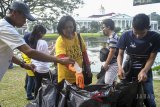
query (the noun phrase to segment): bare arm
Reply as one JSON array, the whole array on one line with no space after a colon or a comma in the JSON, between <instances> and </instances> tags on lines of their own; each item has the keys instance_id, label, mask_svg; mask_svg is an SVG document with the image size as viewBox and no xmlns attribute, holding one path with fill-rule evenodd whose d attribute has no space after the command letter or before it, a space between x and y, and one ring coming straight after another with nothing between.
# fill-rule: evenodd
<instances>
[{"instance_id":1,"label":"bare arm","mask_svg":"<svg viewBox=\"0 0 160 107\"><path fill-rule=\"evenodd\" d=\"M109 65L115 53L116 49L117 48L110 48L110 50L107 58L105 63L104 68L106 71L108 69L108 65Z\"/></svg>"},{"instance_id":2,"label":"bare arm","mask_svg":"<svg viewBox=\"0 0 160 107\"><path fill-rule=\"evenodd\" d=\"M120 49L119 48L118 58L117 56L118 69L118 75L119 79L123 79L124 77L124 72L122 66L123 59L124 55L124 50Z\"/></svg>"},{"instance_id":3,"label":"bare arm","mask_svg":"<svg viewBox=\"0 0 160 107\"><path fill-rule=\"evenodd\" d=\"M120 49L119 50L119 51L117 59L118 67L121 68L122 68L122 64L124 55L124 50Z\"/></svg>"},{"instance_id":4,"label":"bare arm","mask_svg":"<svg viewBox=\"0 0 160 107\"><path fill-rule=\"evenodd\" d=\"M68 58L69 59L65 58L67 59L60 59L53 56L42 53L35 50L29 47L29 46L25 44L19 47L18 48L18 49L29 57L36 60L46 62L55 62L63 64L74 64L74 61L73 60Z\"/></svg>"},{"instance_id":5,"label":"bare arm","mask_svg":"<svg viewBox=\"0 0 160 107\"><path fill-rule=\"evenodd\" d=\"M157 53L151 53L148 60L147 61L144 67L140 72L138 75L138 80L141 81L146 81L147 77L147 73L151 68L151 67L153 64L156 57Z\"/></svg>"},{"instance_id":6,"label":"bare arm","mask_svg":"<svg viewBox=\"0 0 160 107\"><path fill-rule=\"evenodd\" d=\"M21 61L17 58L14 56L12 58L12 62L16 64L21 66L23 68L34 71L35 66L32 64L27 64Z\"/></svg>"},{"instance_id":7,"label":"bare arm","mask_svg":"<svg viewBox=\"0 0 160 107\"><path fill-rule=\"evenodd\" d=\"M17 58L14 56L12 58L12 62L18 65L21 65L22 61L21 61Z\"/></svg>"},{"instance_id":8,"label":"bare arm","mask_svg":"<svg viewBox=\"0 0 160 107\"><path fill-rule=\"evenodd\" d=\"M144 68L143 68L146 72L147 73L151 68L153 64L156 57L157 53L151 53L149 58L146 63Z\"/></svg>"}]
</instances>

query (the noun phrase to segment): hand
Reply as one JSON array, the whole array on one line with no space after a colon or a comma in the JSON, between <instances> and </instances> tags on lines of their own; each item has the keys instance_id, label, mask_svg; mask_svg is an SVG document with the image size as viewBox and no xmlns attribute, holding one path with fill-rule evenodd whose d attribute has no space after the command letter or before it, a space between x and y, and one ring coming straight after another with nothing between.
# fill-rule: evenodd
<instances>
[{"instance_id":1,"label":"hand","mask_svg":"<svg viewBox=\"0 0 160 107\"><path fill-rule=\"evenodd\" d=\"M34 71L36 66L33 64L28 64L24 63L24 67L25 69Z\"/></svg>"},{"instance_id":2,"label":"hand","mask_svg":"<svg viewBox=\"0 0 160 107\"><path fill-rule=\"evenodd\" d=\"M76 84L78 87L83 89L84 87L84 78L82 73L75 73L76 79Z\"/></svg>"},{"instance_id":3,"label":"hand","mask_svg":"<svg viewBox=\"0 0 160 107\"><path fill-rule=\"evenodd\" d=\"M140 81L138 82L145 81L147 80L147 76L146 72L142 69L138 75L138 81Z\"/></svg>"},{"instance_id":4,"label":"hand","mask_svg":"<svg viewBox=\"0 0 160 107\"><path fill-rule=\"evenodd\" d=\"M118 68L118 76L120 80L124 79L124 73L123 68Z\"/></svg>"},{"instance_id":5,"label":"hand","mask_svg":"<svg viewBox=\"0 0 160 107\"><path fill-rule=\"evenodd\" d=\"M76 71L73 64L69 64L68 69L74 73L76 73Z\"/></svg>"},{"instance_id":6,"label":"hand","mask_svg":"<svg viewBox=\"0 0 160 107\"><path fill-rule=\"evenodd\" d=\"M103 67L106 72L109 68L109 65L105 63Z\"/></svg>"},{"instance_id":7,"label":"hand","mask_svg":"<svg viewBox=\"0 0 160 107\"><path fill-rule=\"evenodd\" d=\"M76 62L74 60L68 57L66 57L58 59L60 64L65 65L70 64L74 64Z\"/></svg>"}]
</instances>

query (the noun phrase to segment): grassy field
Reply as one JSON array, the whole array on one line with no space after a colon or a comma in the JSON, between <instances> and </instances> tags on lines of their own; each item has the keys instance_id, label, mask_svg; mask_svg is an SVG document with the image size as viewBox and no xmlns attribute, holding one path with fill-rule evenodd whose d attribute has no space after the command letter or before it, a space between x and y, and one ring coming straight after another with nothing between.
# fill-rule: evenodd
<instances>
[{"instance_id":1,"label":"grassy field","mask_svg":"<svg viewBox=\"0 0 160 107\"><path fill-rule=\"evenodd\" d=\"M84 37L98 37L102 36L102 33L82 33L80 34ZM59 35L55 33L53 34L46 34L44 38L53 38L53 39L58 37Z\"/></svg>"},{"instance_id":2,"label":"grassy field","mask_svg":"<svg viewBox=\"0 0 160 107\"><path fill-rule=\"evenodd\" d=\"M25 70L18 67L13 68L15 69L8 70L8 71L5 75L1 82L0 83L0 103L1 107L23 107L29 102L26 100L26 96L24 88L24 82L25 74ZM156 99L157 107L160 107L160 81L154 81L154 86ZM94 84L96 81L96 79L94 75L93 82Z\"/></svg>"}]
</instances>

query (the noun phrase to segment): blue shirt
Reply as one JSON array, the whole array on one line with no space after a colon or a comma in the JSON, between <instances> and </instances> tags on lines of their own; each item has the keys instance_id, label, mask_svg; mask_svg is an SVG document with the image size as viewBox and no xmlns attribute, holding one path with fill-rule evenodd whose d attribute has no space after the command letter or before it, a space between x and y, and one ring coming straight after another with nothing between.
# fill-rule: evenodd
<instances>
[{"instance_id":1,"label":"blue shirt","mask_svg":"<svg viewBox=\"0 0 160 107\"><path fill-rule=\"evenodd\" d=\"M127 54L140 55L144 55L148 57L150 54L150 53L154 52L152 53L158 52L159 44L158 42L160 42L159 40L160 36L160 34L159 34L156 32L152 31L148 31L146 35L147 36L142 37L144 38L138 39L137 39L135 35L134 36L133 31L128 31L124 33L123 33L118 43L117 47L123 50L126 50Z\"/></svg>"},{"instance_id":2,"label":"blue shirt","mask_svg":"<svg viewBox=\"0 0 160 107\"><path fill-rule=\"evenodd\" d=\"M32 34L30 33L28 33L24 35L24 39L27 44L29 45L29 40L28 40L30 35Z\"/></svg>"}]
</instances>

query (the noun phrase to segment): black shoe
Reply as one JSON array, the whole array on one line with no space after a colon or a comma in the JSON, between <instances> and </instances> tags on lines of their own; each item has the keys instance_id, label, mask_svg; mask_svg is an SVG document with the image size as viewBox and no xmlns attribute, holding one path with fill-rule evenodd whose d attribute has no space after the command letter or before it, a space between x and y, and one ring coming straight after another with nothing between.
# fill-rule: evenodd
<instances>
[{"instance_id":1,"label":"black shoe","mask_svg":"<svg viewBox=\"0 0 160 107\"><path fill-rule=\"evenodd\" d=\"M28 97L27 100L34 100L34 99L33 95L32 97Z\"/></svg>"}]
</instances>

